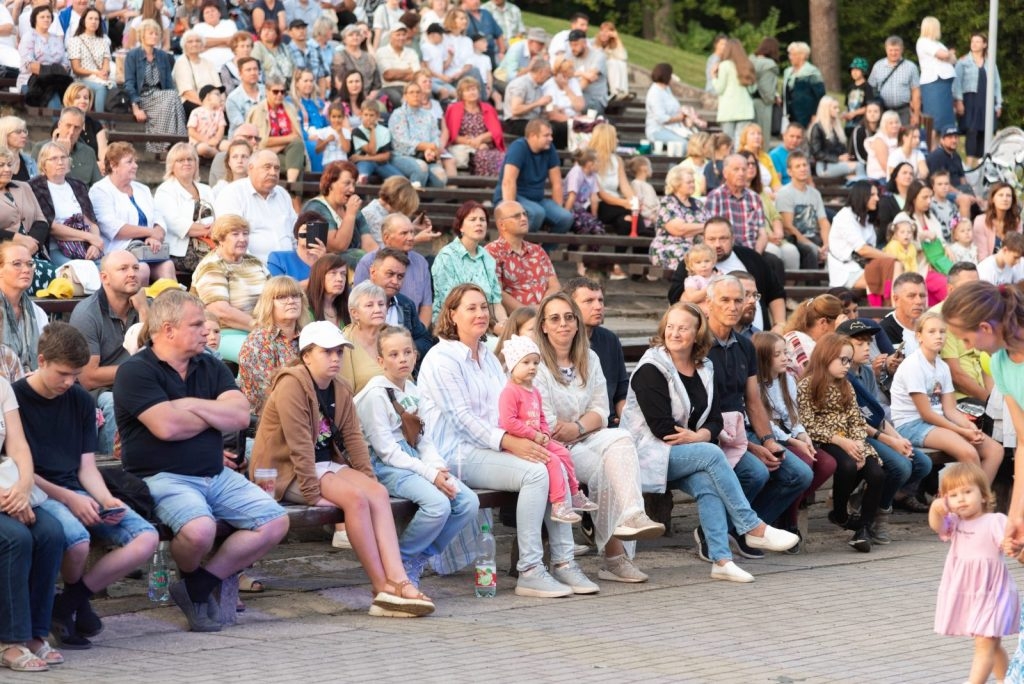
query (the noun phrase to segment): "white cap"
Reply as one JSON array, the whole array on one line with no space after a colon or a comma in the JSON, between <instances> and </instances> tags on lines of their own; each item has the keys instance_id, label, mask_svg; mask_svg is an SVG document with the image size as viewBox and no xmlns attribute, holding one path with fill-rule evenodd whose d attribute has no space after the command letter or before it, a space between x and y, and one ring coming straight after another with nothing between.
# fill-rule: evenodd
<instances>
[{"instance_id":1,"label":"white cap","mask_svg":"<svg viewBox=\"0 0 1024 684\"><path fill-rule=\"evenodd\" d=\"M536 343L529 337L517 335L512 335L504 344L502 348L502 355L504 356L506 367L510 373L523 358L530 354L540 354L540 351Z\"/></svg>"},{"instance_id":2,"label":"white cap","mask_svg":"<svg viewBox=\"0 0 1024 684\"><path fill-rule=\"evenodd\" d=\"M339 328L334 324L328 321L317 321L307 325L301 330L299 338L299 348L302 352L309 346L314 344L325 349L331 349L341 346L354 346L344 336Z\"/></svg>"},{"instance_id":3,"label":"white cap","mask_svg":"<svg viewBox=\"0 0 1024 684\"><path fill-rule=\"evenodd\" d=\"M892 225L897 225L907 223L911 224L915 224L914 219L906 212L901 211L894 217L892 221Z\"/></svg>"}]
</instances>

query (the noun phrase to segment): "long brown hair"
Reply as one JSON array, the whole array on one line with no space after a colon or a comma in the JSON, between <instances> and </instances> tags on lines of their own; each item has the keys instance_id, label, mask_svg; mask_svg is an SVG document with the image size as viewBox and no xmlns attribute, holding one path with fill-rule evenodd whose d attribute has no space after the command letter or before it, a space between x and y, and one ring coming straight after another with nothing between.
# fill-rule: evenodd
<instances>
[{"instance_id":1,"label":"long brown hair","mask_svg":"<svg viewBox=\"0 0 1024 684\"><path fill-rule=\"evenodd\" d=\"M1011 231L1015 231L1019 230L1021 218L1021 208L1015 191L1009 184L1001 181L992 184L989 189L987 196L988 204L985 214L985 222L986 226L993 228L998 217L995 203L991 200L997 192L1004 188L1009 188L1012 200L1009 208L1003 218L1003 228L1004 234Z\"/></svg>"},{"instance_id":2,"label":"long brown hair","mask_svg":"<svg viewBox=\"0 0 1024 684\"><path fill-rule=\"evenodd\" d=\"M942 305L942 316L949 323L965 329L977 330L981 322L986 322L994 328L1000 327L1003 341L1009 349L1020 350L1024 345L1024 291L1014 286L999 286L983 281L964 284L952 291Z\"/></svg>"},{"instance_id":3,"label":"long brown hair","mask_svg":"<svg viewBox=\"0 0 1024 684\"><path fill-rule=\"evenodd\" d=\"M755 82L756 78L755 71L753 65L749 59L743 46L738 39L728 39L722 61L730 60L735 64L739 82L743 85L749 86Z\"/></svg>"},{"instance_id":4,"label":"long brown hair","mask_svg":"<svg viewBox=\"0 0 1024 684\"><path fill-rule=\"evenodd\" d=\"M840 379L833 377L828 368L831 363L840 356L843 348L848 346L852 349L852 342L847 336L834 333L830 333L821 337L817 342L810 359L808 367L803 380L808 382L811 402L817 408L822 409L827 406L829 389L834 385L838 387L843 405L848 405L855 401L855 395L851 384L845 376Z\"/></svg>"},{"instance_id":5,"label":"long brown hair","mask_svg":"<svg viewBox=\"0 0 1024 684\"><path fill-rule=\"evenodd\" d=\"M317 321L324 320L325 277L328 272L343 266L347 269L348 264L339 254L329 253L316 260L311 268L307 284L306 294L313 312L313 320ZM339 321L347 325L351 322L348 307L348 300L349 288L346 280L346 286L344 292L333 299L332 306Z\"/></svg>"},{"instance_id":6,"label":"long brown hair","mask_svg":"<svg viewBox=\"0 0 1024 684\"><path fill-rule=\"evenodd\" d=\"M582 386L586 386L589 372L589 359L590 347L588 338L583 324L581 312L571 297L563 292L555 292L545 297L537 308L538 314L538 319L536 327L536 337L541 353L542 360L556 381L568 386L570 382L559 369L556 352L542 328L544 321L546 308L553 300L560 300L567 303L577 322L577 330L572 342L569 353L571 363Z\"/></svg>"},{"instance_id":7,"label":"long brown hair","mask_svg":"<svg viewBox=\"0 0 1024 684\"><path fill-rule=\"evenodd\" d=\"M771 373L774 359L776 345L781 342L785 349L786 339L774 332L760 332L753 335L752 340L754 344L758 366L757 371L757 376L761 401L767 409L772 406L767 393L768 386L777 381L789 419L790 427L799 423L795 399L790 395L788 380L788 374L785 370L776 376Z\"/></svg>"}]
</instances>

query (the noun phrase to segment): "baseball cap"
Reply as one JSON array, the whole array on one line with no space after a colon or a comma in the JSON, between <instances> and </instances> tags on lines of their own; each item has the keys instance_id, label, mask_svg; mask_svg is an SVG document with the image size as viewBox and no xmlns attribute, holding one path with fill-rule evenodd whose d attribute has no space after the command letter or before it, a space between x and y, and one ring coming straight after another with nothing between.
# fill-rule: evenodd
<instances>
[{"instance_id":1,"label":"baseball cap","mask_svg":"<svg viewBox=\"0 0 1024 684\"><path fill-rule=\"evenodd\" d=\"M325 349L331 349L343 346L353 347L352 343L347 340L336 325L328 321L318 321L306 325L299 334L299 350L303 351L312 344Z\"/></svg>"},{"instance_id":2,"label":"baseball cap","mask_svg":"<svg viewBox=\"0 0 1024 684\"><path fill-rule=\"evenodd\" d=\"M587 37L586 31L575 29L570 31L568 35L568 42L574 42L580 40L585 40Z\"/></svg>"},{"instance_id":3,"label":"baseball cap","mask_svg":"<svg viewBox=\"0 0 1024 684\"><path fill-rule=\"evenodd\" d=\"M876 336L881 329L879 325L870 319L865 319L860 318L845 321L836 328L836 333L852 337L865 335Z\"/></svg>"},{"instance_id":4,"label":"baseball cap","mask_svg":"<svg viewBox=\"0 0 1024 684\"><path fill-rule=\"evenodd\" d=\"M301 19L293 19L288 25L288 29L300 28L304 28L308 26L307 22Z\"/></svg>"},{"instance_id":5,"label":"baseball cap","mask_svg":"<svg viewBox=\"0 0 1024 684\"><path fill-rule=\"evenodd\" d=\"M948 126L943 128L941 132L941 137L952 136L959 136L959 129L955 126Z\"/></svg>"},{"instance_id":6,"label":"baseball cap","mask_svg":"<svg viewBox=\"0 0 1024 684\"><path fill-rule=\"evenodd\" d=\"M851 62L849 66L850 69L858 69L864 72L868 72L869 65L867 59L860 57L855 57Z\"/></svg>"},{"instance_id":7,"label":"baseball cap","mask_svg":"<svg viewBox=\"0 0 1024 684\"><path fill-rule=\"evenodd\" d=\"M225 88L222 86L216 86L209 84L202 86L199 92L199 98L201 102L210 92L214 91L218 91L224 94Z\"/></svg>"}]
</instances>

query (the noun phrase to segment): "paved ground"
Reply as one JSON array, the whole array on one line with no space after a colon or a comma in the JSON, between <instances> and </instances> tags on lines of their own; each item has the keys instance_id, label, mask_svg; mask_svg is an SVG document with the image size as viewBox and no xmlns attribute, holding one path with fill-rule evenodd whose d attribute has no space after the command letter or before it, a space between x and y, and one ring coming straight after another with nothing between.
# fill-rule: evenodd
<instances>
[{"instance_id":1,"label":"paved ground","mask_svg":"<svg viewBox=\"0 0 1024 684\"><path fill-rule=\"evenodd\" d=\"M970 641L931 634L934 599L946 548L925 530L924 515L896 514L895 543L860 555L845 547L846 534L829 527L820 503L811 509L808 549L799 556L778 555L742 564L758 578L747 586L710 580L710 566L694 557L691 533L695 517L692 503L675 506L675 536L643 544L638 561L652 577L647 585L602 584L599 596L551 600L523 599L512 594L513 581L502 574L496 599L474 599L468 571L449 578L426 577L423 586L436 600L439 610L429 618L406 620L367 617L370 592L351 552L337 552L321 541L288 543L254 570L269 585L265 594L245 596L248 607L237 625L215 635L183 632L184 619L175 607L153 607L145 598L142 582L123 582L112 588L113 597L96 601L107 627L91 651L67 653L68 663L40 677L0 671L0 682L225 682L434 681L739 682L955 683L964 681L971 655ZM506 570L511 531L498 527L499 567ZM595 579L599 560L589 555L579 561ZM1024 567L1013 571L1024 584Z\"/></svg>"}]
</instances>

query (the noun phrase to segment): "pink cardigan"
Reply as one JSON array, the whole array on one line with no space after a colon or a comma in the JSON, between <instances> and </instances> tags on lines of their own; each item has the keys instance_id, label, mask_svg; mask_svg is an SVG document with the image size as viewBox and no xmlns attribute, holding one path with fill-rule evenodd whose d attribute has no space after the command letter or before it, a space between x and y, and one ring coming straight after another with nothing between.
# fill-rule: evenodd
<instances>
[{"instance_id":1,"label":"pink cardigan","mask_svg":"<svg viewBox=\"0 0 1024 684\"><path fill-rule=\"evenodd\" d=\"M996 237L994 231L988 227L986 220L986 216L983 214L976 217L973 224L973 241L978 249L978 257L979 261L992 255L995 250L995 241ZM1018 232L1022 230L1022 226L1019 221L1015 229Z\"/></svg>"},{"instance_id":2,"label":"pink cardigan","mask_svg":"<svg viewBox=\"0 0 1024 684\"><path fill-rule=\"evenodd\" d=\"M500 151L505 151L506 147L504 141L503 133L497 113L493 105L480 101L479 105L481 109L485 126L492 137L493 146ZM466 108L462 102L454 102L448 106L444 114L445 121L449 131L451 145L454 141L458 134Z\"/></svg>"}]
</instances>

